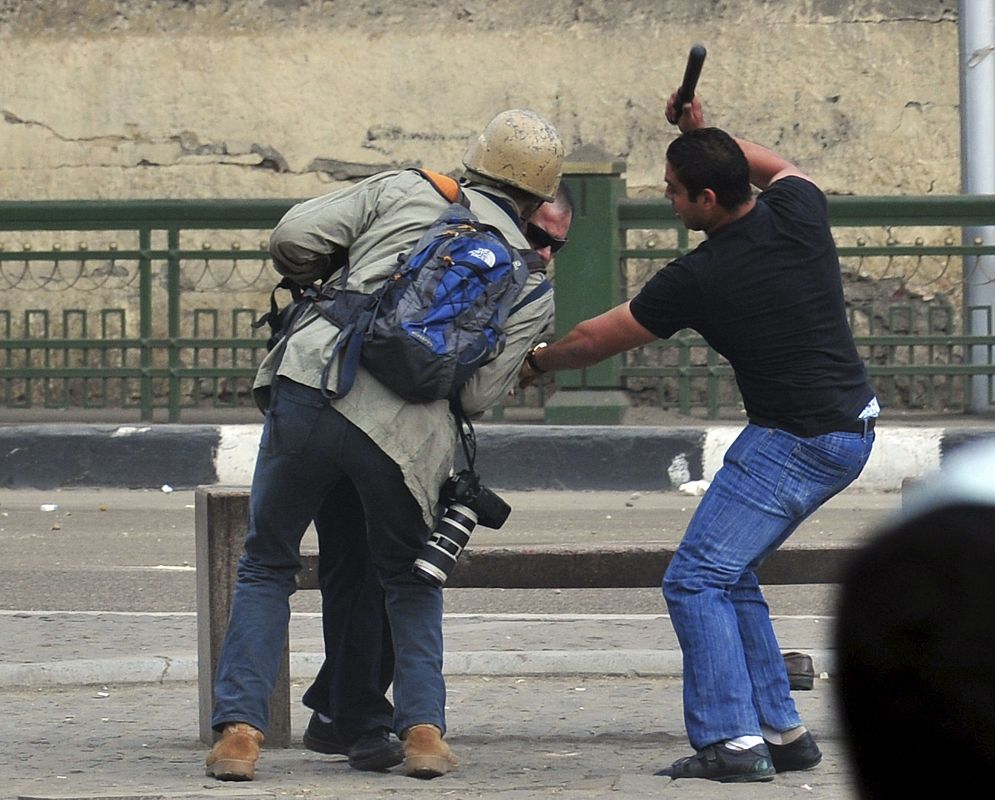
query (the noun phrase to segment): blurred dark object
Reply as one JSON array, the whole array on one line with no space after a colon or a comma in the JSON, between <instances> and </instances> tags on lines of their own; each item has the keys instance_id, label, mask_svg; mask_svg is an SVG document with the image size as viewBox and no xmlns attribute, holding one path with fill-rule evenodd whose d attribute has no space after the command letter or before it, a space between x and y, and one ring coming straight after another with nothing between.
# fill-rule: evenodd
<instances>
[{"instance_id":1,"label":"blurred dark object","mask_svg":"<svg viewBox=\"0 0 995 800\"><path fill-rule=\"evenodd\" d=\"M813 690L815 674L812 656L799 652L792 651L783 654L789 680L790 688L794 690Z\"/></svg>"}]
</instances>

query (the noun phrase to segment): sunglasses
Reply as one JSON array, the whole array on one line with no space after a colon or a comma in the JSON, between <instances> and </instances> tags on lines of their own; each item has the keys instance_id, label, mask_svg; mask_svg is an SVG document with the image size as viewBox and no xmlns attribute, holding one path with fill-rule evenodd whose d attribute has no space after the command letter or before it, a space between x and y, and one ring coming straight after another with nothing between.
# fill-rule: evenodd
<instances>
[{"instance_id":1,"label":"sunglasses","mask_svg":"<svg viewBox=\"0 0 995 800\"><path fill-rule=\"evenodd\" d=\"M553 254L557 253L563 246L567 244L567 239L559 239L552 236L542 228L530 222L527 223L526 236L529 241L535 249L542 249L548 246Z\"/></svg>"}]
</instances>

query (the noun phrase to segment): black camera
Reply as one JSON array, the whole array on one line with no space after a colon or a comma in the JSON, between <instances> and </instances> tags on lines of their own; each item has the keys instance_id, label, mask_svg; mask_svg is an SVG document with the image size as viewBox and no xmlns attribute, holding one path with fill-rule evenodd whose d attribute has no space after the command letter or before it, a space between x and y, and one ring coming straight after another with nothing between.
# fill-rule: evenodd
<instances>
[{"instance_id":1,"label":"black camera","mask_svg":"<svg viewBox=\"0 0 995 800\"><path fill-rule=\"evenodd\" d=\"M481 485L479 476L471 470L464 470L446 480L441 492L441 500L446 507L427 543L413 565L414 574L427 582L440 586L444 584L455 566L458 558L465 547L475 526L479 524L496 530L503 525L512 508L494 492Z\"/></svg>"}]
</instances>

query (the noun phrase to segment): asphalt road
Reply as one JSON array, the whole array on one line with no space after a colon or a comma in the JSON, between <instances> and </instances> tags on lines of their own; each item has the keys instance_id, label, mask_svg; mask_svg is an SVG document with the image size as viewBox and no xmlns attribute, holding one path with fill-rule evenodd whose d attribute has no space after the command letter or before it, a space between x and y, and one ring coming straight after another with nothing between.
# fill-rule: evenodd
<instances>
[{"instance_id":1,"label":"asphalt road","mask_svg":"<svg viewBox=\"0 0 995 800\"><path fill-rule=\"evenodd\" d=\"M0 608L11 610L195 611L194 493L190 491L68 489L48 491L0 490ZM674 492L641 493L540 491L502 493L515 510L501 532L478 528L471 543L513 545L572 544L677 543L699 499ZM661 613L663 603L656 589L549 590L447 589L447 611L462 613ZM834 499L805 523L790 541L836 547L865 539L900 506L899 494L847 492ZM769 586L767 593L774 614L831 614L835 597L833 586ZM296 611L320 611L317 592L298 592L293 601ZM313 549L316 545L310 533L303 546Z\"/></svg>"}]
</instances>

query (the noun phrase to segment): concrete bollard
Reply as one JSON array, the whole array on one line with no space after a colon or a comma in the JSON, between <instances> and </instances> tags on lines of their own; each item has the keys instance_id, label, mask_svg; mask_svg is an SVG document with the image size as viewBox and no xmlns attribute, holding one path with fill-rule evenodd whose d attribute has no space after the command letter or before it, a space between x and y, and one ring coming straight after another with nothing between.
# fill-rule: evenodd
<instances>
[{"instance_id":1,"label":"concrete bollard","mask_svg":"<svg viewBox=\"0 0 995 800\"><path fill-rule=\"evenodd\" d=\"M196 539L196 561L199 715L201 741L210 745L217 737L211 726L214 697L213 685L222 642L228 625L232 596L235 588L237 561L243 549L248 517L248 490L244 487L198 487L195 493ZM264 744L273 747L289 747L291 742L290 708L289 645L285 641L281 665L274 692L270 702L270 723Z\"/></svg>"}]
</instances>

